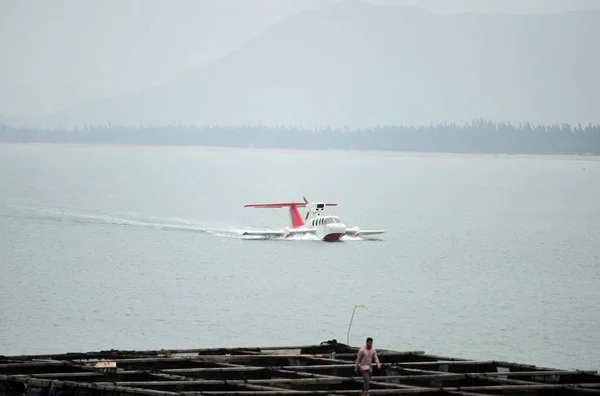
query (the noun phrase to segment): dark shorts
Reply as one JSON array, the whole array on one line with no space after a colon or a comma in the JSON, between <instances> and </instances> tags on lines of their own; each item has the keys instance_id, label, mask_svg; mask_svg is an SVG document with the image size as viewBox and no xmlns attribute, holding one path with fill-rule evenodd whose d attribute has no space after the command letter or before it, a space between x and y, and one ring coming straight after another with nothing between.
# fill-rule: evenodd
<instances>
[{"instance_id":1,"label":"dark shorts","mask_svg":"<svg viewBox=\"0 0 600 396\"><path fill-rule=\"evenodd\" d=\"M371 375L370 370L362 370L360 371L363 378L363 382L362 391L364 392L368 392L369 390L369 386Z\"/></svg>"}]
</instances>

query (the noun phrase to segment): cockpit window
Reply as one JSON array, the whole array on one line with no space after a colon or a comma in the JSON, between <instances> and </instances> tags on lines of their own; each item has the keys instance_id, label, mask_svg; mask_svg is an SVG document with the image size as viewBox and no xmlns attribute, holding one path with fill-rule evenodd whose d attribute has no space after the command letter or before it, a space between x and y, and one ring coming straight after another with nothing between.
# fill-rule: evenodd
<instances>
[{"instance_id":1,"label":"cockpit window","mask_svg":"<svg viewBox=\"0 0 600 396\"><path fill-rule=\"evenodd\" d=\"M325 218L325 224L330 224L335 223L335 222L334 218L330 217L326 217L328 218Z\"/></svg>"}]
</instances>

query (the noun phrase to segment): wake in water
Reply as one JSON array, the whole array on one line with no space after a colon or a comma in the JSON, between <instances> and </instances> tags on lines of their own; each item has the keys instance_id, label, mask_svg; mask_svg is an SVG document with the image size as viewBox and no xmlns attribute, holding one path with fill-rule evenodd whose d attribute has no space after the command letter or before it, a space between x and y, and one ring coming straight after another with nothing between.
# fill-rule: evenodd
<instances>
[{"instance_id":1,"label":"wake in water","mask_svg":"<svg viewBox=\"0 0 600 396\"><path fill-rule=\"evenodd\" d=\"M79 213L52 207L22 207L18 208L25 211L29 214L13 216L3 215L7 217L16 217L74 223L97 224L144 228L149 228L157 230L191 232L208 234L219 237L253 240L275 240L298 241L321 241L316 236L308 234L302 235L295 235L288 238L280 237L243 236L243 232L250 229L261 230L265 229L248 227L244 230L232 227L226 228L203 227L199 222L188 219L166 217L144 216L138 214L124 213L101 214L97 213ZM369 240L360 238L342 238L341 241L356 241Z\"/></svg>"},{"instance_id":2,"label":"wake in water","mask_svg":"<svg viewBox=\"0 0 600 396\"><path fill-rule=\"evenodd\" d=\"M30 214L11 217L20 217L61 222L93 224L99 224L145 228L160 230L182 231L203 233L223 237L238 238L242 238L242 230L231 228L218 228L204 227L199 223L188 219L157 217L153 216L144 216L136 214L120 213L105 214L85 212L83 213L74 212L57 208L45 207L33 208L35 207L20 207Z\"/></svg>"}]
</instances>

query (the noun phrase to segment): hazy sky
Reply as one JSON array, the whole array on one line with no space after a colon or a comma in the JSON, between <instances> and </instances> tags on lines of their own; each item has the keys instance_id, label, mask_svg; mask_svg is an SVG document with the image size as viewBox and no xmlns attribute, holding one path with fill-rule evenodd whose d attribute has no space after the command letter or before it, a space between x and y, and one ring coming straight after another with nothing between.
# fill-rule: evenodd
<instances>
[{"instance_id":1,"label":"hazy sky","mask_svg":"<svg viewBox=\"0 0 600 396\"><path fill-rule=\"evenodd\" d=\"M0 0L0 47L2 51L0 62L0 116L31 115L59 110L81 102L133 91L160 83L180 72L189 69L226 54L270 25L301 11L328 5L341 0L51 0ZM368 3L415 5L440 13L475 12L548 13L595 8L600 10L600 0L363 0Z\"/></svg>"}]
</instances>

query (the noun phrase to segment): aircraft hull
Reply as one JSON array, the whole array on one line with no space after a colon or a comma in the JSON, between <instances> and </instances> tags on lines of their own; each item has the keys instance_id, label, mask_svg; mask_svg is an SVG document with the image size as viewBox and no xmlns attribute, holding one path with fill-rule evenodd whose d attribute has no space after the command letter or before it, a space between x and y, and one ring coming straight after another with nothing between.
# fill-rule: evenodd
<instances>
[{"instance_id":1,"label":"aircraft hull","mask_svg":"<svg viewBox=\"0 0 600 396\"><path fill-rule=\"evenodd\" d=\"M332 233L328 234L323 237L323 240L329 242L334 242L339 241L341 237L345 235L345 233L341 233L340 232L336 233Z\"/></svg>"},{"instance_id":2,"label":"aircraft hull","mask_svg":"<svg viewBox=\"0 0 600 396\"><path fill-rule=\"evenodd\" d=\"M288 238L297 235L311 235L315 236L320 240L332 242L339 241L343 235L352 238L356 238L360 235L371 235L383 233L386 230L360 230L357 226L349 228L342 222L339 217L330 215L323 215L324 208L328 206L335 206L338 204L332 203L316 202L310 203L303 197L304 203L286 202L267 203L257 204L246 204L245 207L266 208L289 208L291 228L284 228L278 231L246 231L242 235L256 235L266 237L279 237ZM307 215L303 218L297 207L307 207Z\"/></svg>"}]
</instances>

